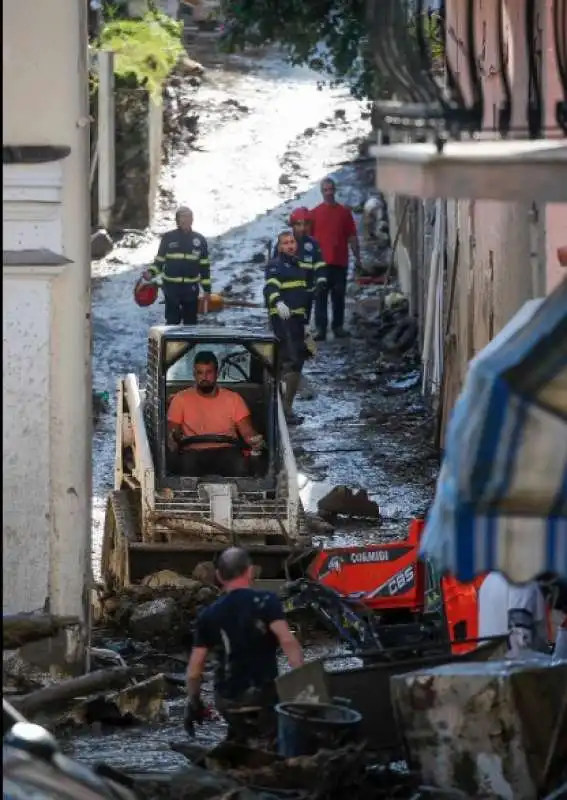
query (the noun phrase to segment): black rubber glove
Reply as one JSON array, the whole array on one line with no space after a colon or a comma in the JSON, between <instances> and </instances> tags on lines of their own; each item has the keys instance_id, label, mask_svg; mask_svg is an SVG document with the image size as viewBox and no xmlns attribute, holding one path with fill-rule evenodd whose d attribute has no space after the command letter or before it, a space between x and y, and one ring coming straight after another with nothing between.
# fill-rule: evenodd
<instances>
[{"instance_id":1,"label":"black rubber glove","mask_svg":"<svg viewBox=\"0 0 567 800\"><path fill-rule=\"evenodd\" d=\"M201 725L205 719L206 714L206 710L200 698L188 698L186 702L184 716L184 727L187 733L191 737L193 737L195 733L195 724Z\"/></svg>"}]
</instances>

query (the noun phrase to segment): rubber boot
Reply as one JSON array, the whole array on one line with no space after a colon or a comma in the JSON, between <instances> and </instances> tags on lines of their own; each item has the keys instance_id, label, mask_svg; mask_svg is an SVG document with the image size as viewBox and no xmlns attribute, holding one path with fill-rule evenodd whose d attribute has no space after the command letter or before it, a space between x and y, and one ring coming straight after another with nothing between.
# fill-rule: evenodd
<instances>
[{"instance_id":1,"label":"rubber boot","mask_svg":"<svg viewBox=\"0 0 567 800\"><path fill-rule=\"evenodd\" d=\"M298 396L303 400L313 400L316 395L315 389L302 374L300 381L298 392Z\"/></svg>"},{"instance_id":2,"label":"rubber boot","mask_svg":"<svg viewBox=\"0 0 567 800\"><path fill-rule=\"evenodd\" d=\"M295 414L292 408L294 400L300 385L301 377L301 373L295 372L287 373L284 378L285 384L284 411L288 425L299 425L303 423L303 417Z\"/></svg>"}]
</instances>

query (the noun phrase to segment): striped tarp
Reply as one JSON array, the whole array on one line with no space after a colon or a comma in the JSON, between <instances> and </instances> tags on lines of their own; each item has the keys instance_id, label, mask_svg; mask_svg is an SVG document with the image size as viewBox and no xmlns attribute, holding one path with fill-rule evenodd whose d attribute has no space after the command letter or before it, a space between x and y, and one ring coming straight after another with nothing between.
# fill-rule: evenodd
<instances>
[{"instance_id":1,"label":"striped tarp","mask_svg":"<svg viewBox=\"0 0 567 800\"><path fill-rule=\"evenodd\" d=\"M421 547L421 554L433 561L440 570L449 571L463 582L489 570L500 570L517 583L529 580L540 571L551 570L567 578L567 280L548 297L528 302L512 320L471 363L464 387L455 407L447 430L444 461Z\"/></svg>"}]
</instances>

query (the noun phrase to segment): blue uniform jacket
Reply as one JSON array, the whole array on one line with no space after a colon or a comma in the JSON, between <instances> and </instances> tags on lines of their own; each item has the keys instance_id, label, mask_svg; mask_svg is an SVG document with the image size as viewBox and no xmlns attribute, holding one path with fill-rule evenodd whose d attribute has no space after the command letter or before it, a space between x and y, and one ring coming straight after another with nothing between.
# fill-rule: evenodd
<instances>
[{"instance_id":1,"label":"blue uniform jacket","mask_svg":"<svg viewBox=\"0 0 567 800\"><path fill-rule=\"evenodd\" d=\"M207 241L202 235L194 231L185 232L178 228L163 234L154 264L150 269L150 273L156 275L161 274L164 284L194 284L197 290L199 284L206 293L211 293L210 264Z\"/></svg>"},{"instance_id":2,"label":"blue uniform jacket","mask_svg":"<svg viewBox=\"0 0 567 800\"><path fill-rule=\"evenodd\" d=\"M298 247L297 258L302 266L306 271L306 278L309 291L313 291L316 284L326 282L325 267L326 265L323 259L322 252L319 243L313 238L309 236L305 236L301 239L297 239ZM277 242L273 249L273 258L277 257Z\"/></svg>"},{"instance_id":3,"label":"blue uniform jacket","mask_svg":"<svg viewBox=\"0 0 567 800\"><path fill-rule=\"evenodd\" d=\"M265 274L264 295L267 307L271 315L277 314L276 305L280 301L286 304L294 315L305 317L309 296L307 282L306 271L297 258L281 254L270 260L266 267Z\"/></svg>"}]
</instances>

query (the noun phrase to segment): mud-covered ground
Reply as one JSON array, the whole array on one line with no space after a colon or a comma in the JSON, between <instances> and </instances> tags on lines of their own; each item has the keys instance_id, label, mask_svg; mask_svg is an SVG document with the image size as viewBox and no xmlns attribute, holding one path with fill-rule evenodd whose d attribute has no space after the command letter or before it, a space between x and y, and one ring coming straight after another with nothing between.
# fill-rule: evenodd
<instances>
[{"instance_id":1,"label":"mud-covered ground","mask_svg":"<svg viewBox=\"0 0 567 800\"><path fill-rule=\"evenodd\" d=\"M361 166L337 166L356 158L361 139L370 133L366 107L341 90L319 90L317 76L305 69L291 68L275 53L263 54L262 58L216 58L210 49L209 68L199 88L194 90L195 112L199 114L198 137L189 153L174 154L163 180L162 206L153 231L127 237L106 260L93 264L94 389L109 392L113 403L115 379L129 370L143 376L147 327L163 321L163 305L140 310L132 301L132 287L137 276L155 255L159 234L172 225L174 204L187 203L195 210L195 228L208 237L212 256L213 290L260 302L263 269L254 259L285 224L290 210L297 205L315 206L319 200L318 182L329 173L339 184L339 200L357 208L366 198L374 176ZM348 319L353 335L351 340L323 343L305 371L315 391L315 399L297 401L297 411L305 415L305 424L292 432L298 457L303 501L308 510L316 510L317 500L336 484L365 487L380 506L382 518L378 524L341 524L332 538L333 543L364 542L404 534L409 516L424 509L429 502L436 469L430 417L420 399L413 362L383 363L372 326L353 315L365 291L352 288L348 303ZM102 733L86 732L69 740L65 747L83 761L101 761L148 770L176 769L185 759L169 750L168 741L186 738L180 724L181 697L170 701L171 720L163 725ZM114 407L100 418L94 437L93 560L95 576L98 572L105 498L113 483ZM218 317L219 324L266 320L263 308L228 311ZM216 741L224 734L221 722L206 724L197 734L199 742ZM408 378L405 384L392 388L393 378ZM309 655L324 653L320 644ZM207 63L207 58L197 51L194 56Z\"/></svg>"}]
</instances>

